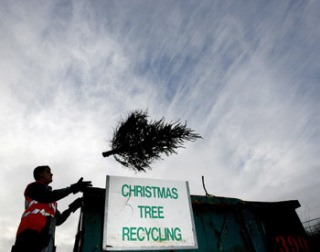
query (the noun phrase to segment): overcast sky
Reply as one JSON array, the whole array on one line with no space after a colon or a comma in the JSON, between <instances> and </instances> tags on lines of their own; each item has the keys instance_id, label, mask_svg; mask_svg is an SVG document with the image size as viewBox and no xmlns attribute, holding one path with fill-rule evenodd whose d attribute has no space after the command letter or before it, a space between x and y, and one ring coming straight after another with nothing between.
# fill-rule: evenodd
<instances>
[{"instance_id":1,"label":"overcast sky","mask_svg":"<svg viewBox=\"0 0 320 252\"><path fill-rule=\"evenodd\" d=\"M46 1L0 0L0 15L0 180L1 184L0 193L0 247L7 252L13 243L24 203L23 192L27 184L31 182L34 167L44 164L50 165L54 175L53 188L61 188L75 182L81 177L92 181L95 187L105 187L105 175L126 176L189 181L191 194L205 195L200 177L205 176L206 189L211 194L251 201L267 201L298 200L302 206L297 211L302 221L320 217L319 185L320 179L320 45L320 2L316 0L276 1L163 0L159 1L142 0ZM151 170L139 175L123 167L112 158L103 158L101 153L109 149L109 142L117 122L134 109L148 109L151 119L182 120L204 138L188 144L176 154L154 163ZM56 243L60 252L72 251L79 216L77 211L63 226L57 228ZM59 209L64 210L77 195L59 201Z\"/></svg>"}]
</instances>

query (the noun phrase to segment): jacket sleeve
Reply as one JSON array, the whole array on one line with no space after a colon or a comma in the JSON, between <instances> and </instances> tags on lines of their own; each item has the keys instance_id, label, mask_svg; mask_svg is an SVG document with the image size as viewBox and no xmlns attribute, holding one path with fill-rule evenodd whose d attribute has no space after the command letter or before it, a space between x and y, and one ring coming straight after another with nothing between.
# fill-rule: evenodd
<instances>
[{"instance_id":1,"label":"jacket sleeve","mask_svg":"<svg viewBox=\"0 0 320 252\"><path fill-rule=\"evenodd\" d=\"M55 215L56 221L56 225L58 226L64 223L70 215L71 211L70 209L66 209L66 210L61 213L61 212L57 210L57 211Z\"/></svg>"},{"instance_id":2,"label":"jacket sleeve","mask_svg":"<svg viewBox=\"0 0 320 252\"><path fill-rule=\"evenodd\" d=\"M71 193L71 188L69 187L61 189L53 190L52 191L50 187L38 182L34 182L34 183L29 184L26 189L25 194L27 196L42 203L51 203L59 200L65 197Z\"/></svg>"}]
</instances>

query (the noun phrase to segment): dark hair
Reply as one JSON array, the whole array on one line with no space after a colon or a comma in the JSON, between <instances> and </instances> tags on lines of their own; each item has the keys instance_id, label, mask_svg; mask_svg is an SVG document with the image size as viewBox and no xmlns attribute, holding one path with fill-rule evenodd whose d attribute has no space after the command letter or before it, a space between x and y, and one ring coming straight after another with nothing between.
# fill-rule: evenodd
<instances>
[{"instance_id":1,"label":"dark hair","mask_svg":"<svg viewBox=\"0 0 320 252\"><path fill-rule=\"evenodd\" d=\"M42 165L44 166L39 166L34 169L33 174L35 180L39 180L40 178L41 173L44 172L48 167L49 169L51 168L47 165Z\"/></svg>"}]
</instances>

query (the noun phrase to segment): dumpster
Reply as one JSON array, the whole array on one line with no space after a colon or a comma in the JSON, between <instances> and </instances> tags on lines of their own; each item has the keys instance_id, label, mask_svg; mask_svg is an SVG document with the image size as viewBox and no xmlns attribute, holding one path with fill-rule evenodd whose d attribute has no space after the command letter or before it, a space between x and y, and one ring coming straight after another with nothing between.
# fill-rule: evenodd
<instances>
[{"instance_id":1,"label":"dumpster","mask_svg":"<svg viewBox=\"0 0 320 252\"><path fill-rule=\"evenodd\" d=\"M198 244L198 248L191 251L204 251L218 252L222 251L233 252L251 251L260 252L310 252L308 247L306 233L295 210L301 206L297 200L277 202L256 202L244 201L239 199L213 196L203 196L191 195L191 199ZM84 204L81 211L78 228L75 241L74 252L84 252L103 251L102 247L105 204L105 189L99 188L88 188L84 193ZM189 249L178 251L190 251Z\"/></svg>"}]
</instances>

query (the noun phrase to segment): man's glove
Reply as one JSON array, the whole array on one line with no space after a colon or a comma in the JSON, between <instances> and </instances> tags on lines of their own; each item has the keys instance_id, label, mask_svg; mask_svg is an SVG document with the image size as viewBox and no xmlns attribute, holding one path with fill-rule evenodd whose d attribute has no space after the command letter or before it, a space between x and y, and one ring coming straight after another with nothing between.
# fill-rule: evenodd
<instances>
[{"instance_id":1,"label":"man's glove","mask_svg":"<svg viewBox=\"0 0 320 252\"><path fill-rule=\"evenodd\" d=\"M82 206L83 202L83 198L77 198L76 200L72 202L69 206L69 209L73 212L74 212L79 208Z\"/></svg>"},{"instance_id":2,"label":"man's glove","mask_svg":"<svg viewBox=\"0 0 320 252\"><path fill-rule=\"evenodd\" d=\"M83 180L82 176L77 183L71 185L71 192L72 190L73 194L75 194L80 191L83 192L85 188L90 187L92 186L92 182L90 181L83 181Z\"/></svg>"}]
</instances>

